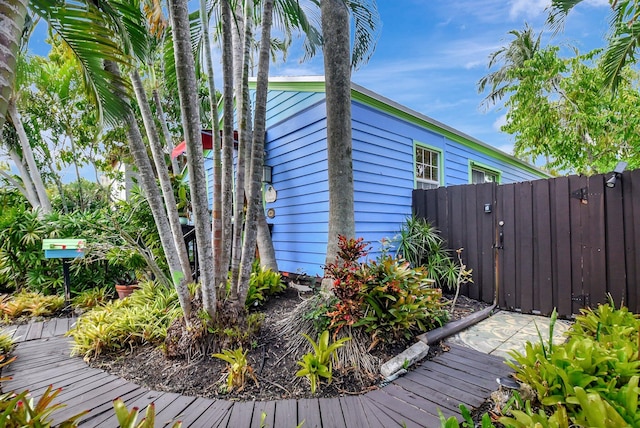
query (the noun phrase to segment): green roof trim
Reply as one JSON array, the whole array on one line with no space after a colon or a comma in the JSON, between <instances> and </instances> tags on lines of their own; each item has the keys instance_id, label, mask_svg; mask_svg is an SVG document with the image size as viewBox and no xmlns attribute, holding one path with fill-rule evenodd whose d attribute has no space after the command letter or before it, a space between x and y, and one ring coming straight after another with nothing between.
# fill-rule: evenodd
<instances>
[{"instance_id":1,"label":"green roof trim","mask_svg":"<svg viewBox=\"0 0 640 428\"><path fill-rule=\"evenodd\" d=\"M356 84L352 82L352 100L356 101L411 123L439 133L450 140L462 144L479 152L501 160L509 164L516 166L542 178L548 178L552 176L522 160L503 152L498 149L431 118ZM295 77L271 77L269 81L269 90L320 92L325 92L324 76L297 76ZM255 88L255 79L249 83L251 88Z\"/></svg>"}]
</instances>

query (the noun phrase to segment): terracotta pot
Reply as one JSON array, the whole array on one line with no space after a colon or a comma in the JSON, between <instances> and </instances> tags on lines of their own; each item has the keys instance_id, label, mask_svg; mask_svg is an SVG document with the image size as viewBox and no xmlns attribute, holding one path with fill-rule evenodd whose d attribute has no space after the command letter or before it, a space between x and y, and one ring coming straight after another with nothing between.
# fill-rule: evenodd
<instances>
[{"instance_id":1,"label":"terracotta pot","mask_svg":"<svg viewBox=\"0 0 640 428\"><path fill-rule=\"evenodd\" d=\"M137 284L133 284L131 285L115 285L116 290L120 299L123 299L127 297L134 291L139 288Z\"/></svg>"}]
</instances>

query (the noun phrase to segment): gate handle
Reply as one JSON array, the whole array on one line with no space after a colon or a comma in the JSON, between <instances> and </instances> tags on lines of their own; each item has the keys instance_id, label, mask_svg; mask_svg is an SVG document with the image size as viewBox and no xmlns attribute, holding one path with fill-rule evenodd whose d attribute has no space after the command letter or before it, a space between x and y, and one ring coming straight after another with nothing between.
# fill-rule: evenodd
<instances>
[{"instance_id":1,"label":"gate handle","mask_svg":"<svg viewBox=\"0 0 640 428\"><path fill-rule=\"evenodd\" d=\"M504 221L501 220L498 224L500 227L501 228L499 232L498 239L498 244L494 247L498 249L503 249L504 247L504 233L502 229L502 228L504 225Z\"/></svg>"}]
</instances>

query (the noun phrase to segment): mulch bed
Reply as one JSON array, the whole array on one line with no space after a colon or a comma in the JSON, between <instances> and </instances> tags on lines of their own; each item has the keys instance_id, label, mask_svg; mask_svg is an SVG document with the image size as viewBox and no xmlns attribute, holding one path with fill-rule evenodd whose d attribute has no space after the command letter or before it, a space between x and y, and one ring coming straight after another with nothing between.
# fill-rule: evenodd
<instances>
[{"instance_id":1,"label":"mulch bed","mask_svg":"<svg viewBox=\"0 0 640 428\"><path fill-rule=\"evenodd\" d=\"M266 316L258 338L254 341L247 355L249 364L253 369L258 383L249 380L243 390L227 393L224 389L224 374L226 365L224 361L208 356L197 361L173 360L167 359L160 349L150 345L137 348L130 353L117 355L103 355L92 361L90 365L120 376L125 379L154 390L174 392L187 395L238 400L264 400L292 398L312 398L307 379L294 376L300 367L280 338L276 322L286 318L290 313L307 295L300 295L298 291L289 287L285 292L269 300L261 310ZM341 395L360 394L376 387L381 381L381 376L365 375L351 371L334 368L333 381L329 384L323 383L313 397L333 397ZM451 320L458 319L489 306L483 303L460 296ZM378 347L373 351L382 361L386 361L406 348L410 343L404 343L394 347ZM434 352L438 352L438 346L434 346Z\"/></svg>"}]
</instances>

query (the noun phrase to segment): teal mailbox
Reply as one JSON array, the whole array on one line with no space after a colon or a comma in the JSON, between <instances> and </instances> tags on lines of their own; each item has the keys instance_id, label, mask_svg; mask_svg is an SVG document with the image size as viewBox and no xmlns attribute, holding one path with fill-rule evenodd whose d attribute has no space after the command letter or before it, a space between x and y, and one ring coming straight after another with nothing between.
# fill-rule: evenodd
<instances>
[{"instance_id":1,"label":"teal mailbox","mask_svg":"<svg viewBox=\"0 0 640 428\"><path fill-rule=\"evenodd\" d=\"M42 247L44 251L46 259L62 259L63 265L63 271L65 291L65 301L68 305L70 302L70 284L69 259L83 257L85 249L86 241L80 238L68 238L66 239L43 239L43 243Z\"/></svg>"}]
</instances>

